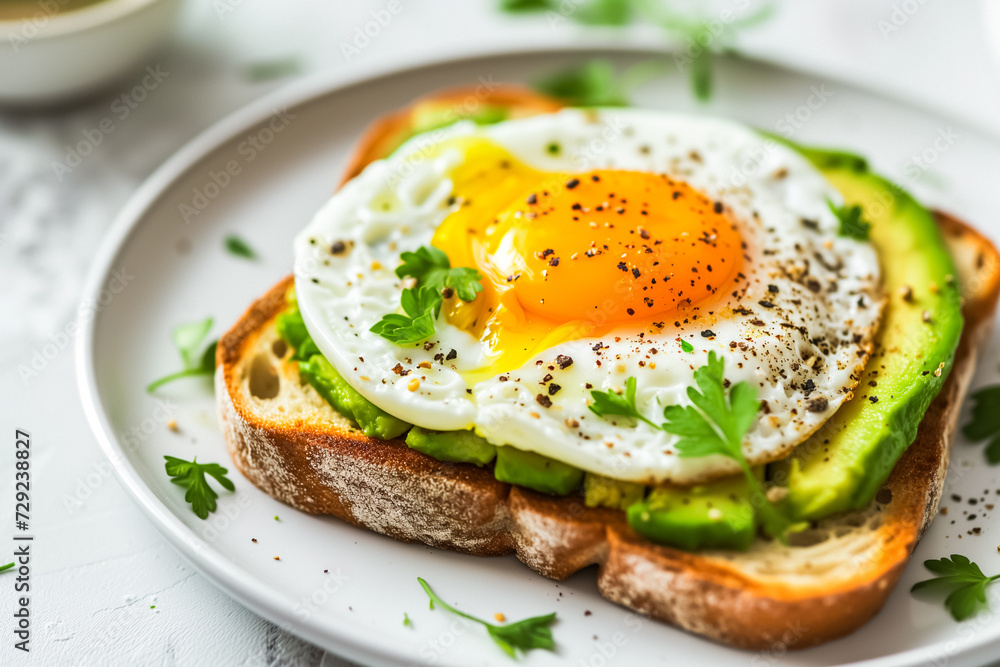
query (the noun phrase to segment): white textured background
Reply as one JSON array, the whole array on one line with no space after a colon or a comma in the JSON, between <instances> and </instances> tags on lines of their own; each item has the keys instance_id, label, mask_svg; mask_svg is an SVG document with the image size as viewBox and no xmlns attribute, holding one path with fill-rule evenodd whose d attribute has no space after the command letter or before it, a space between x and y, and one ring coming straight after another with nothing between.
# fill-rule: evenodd
<instances>
[{"instance_id":1,"label":"white textured background","mask_svg":"<svg viewBox=\"0 0 1000 667\"><path fill-rule=\"evenodd\" d=\"M637 27L627 38L564 23L551 28L542 17L515 18L496 15L492 0L422 2L400 0L404 10L349 63L339 45L388 2L373 0L345 2L190 0L180 30L167 49L151 61L170 74L79 167L59 181L50 165L111 111L112 100L135 84L131 81L78 107L57 111L0 115L0 508L12 498L13 429L32 432L33 515L32 652L28 657L10 648L8 621L0 621L0 664L287 665L341 665L348 664L284 632L232 602L183 562L122 491L86 425L76 392L71 343L59 334L69 320L91 257L116 212L144 178L181 145L224 115L293 79L325 70L397 64L503 46L523 48L552 43L592 44L619 39L655 44L657 32ZM1000 11L971 0L817 0L784 3L774 20L746 35L739 45L744 53L810 68L827 75L861 82L1000 133L1000 35ZM264 84L251 82L246 68L255 62L296 58L302 71ZM24 381L17 371L50 341L63 348L37 376ZM0 575L0 619L6 618L13 604L8 575ZM914 10L888 35L878 26L905 5ZM9 518L0 523L0 548L9 543Z\"/></svg>"}]
</instances>

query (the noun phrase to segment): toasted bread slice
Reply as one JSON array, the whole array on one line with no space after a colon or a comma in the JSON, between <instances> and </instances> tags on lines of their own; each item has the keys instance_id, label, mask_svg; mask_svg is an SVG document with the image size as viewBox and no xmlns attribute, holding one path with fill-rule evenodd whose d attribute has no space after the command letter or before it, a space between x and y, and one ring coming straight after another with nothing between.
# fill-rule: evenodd
<instances>
[{"instance_id":1,"label":"toasted bread slice","mask_svg":"<svg viewBox=\"0 0 1000 667\"><path fill-rule=\"evenodd\" d=\"M277 499L307 512L326 513L403 541L418 542L480 556L515 553L522 562L545 576L561 580L587 565L598 564L598 584L605 598L728 645L763 650L786 638L790 628L809 628L790 645L800 649L840 637L863 625L878 612L895 585L913 549L937 509L958 414L1000 294L1000 255L987 239L957 220L941 213L937 216L960 271L966 324L950 376L921 423L917 437L867 510L822 520L788 546L760 538L747 552L721 551L686 552L650 543L630 529L621 511L586 507L581 497L555 498L496 481L491 472L471 465L441 462L408 448L402 441L384 441L364 436L298 377L297 364L275 330L275 317L285 309L292 277L284 279L253 305L219 343L216 391L224 436L235 465L255 485ZM373 148L384 132L401 132L402 112L377 123L367 135L349 172L381 154ZM528 101L522 109L548 110L534 94L507 91L502 98L505 105L518 106L519 95ZM448 99L466 97L453 90Z\"/></svg>"}]
</instances>

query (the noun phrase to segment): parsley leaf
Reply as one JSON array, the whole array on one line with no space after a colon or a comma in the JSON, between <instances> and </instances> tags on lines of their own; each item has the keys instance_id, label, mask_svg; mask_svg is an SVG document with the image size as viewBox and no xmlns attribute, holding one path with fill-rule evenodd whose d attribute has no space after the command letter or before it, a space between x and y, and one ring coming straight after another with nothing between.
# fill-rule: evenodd
<instances>
[{"instance_id":1,"label":"parsley leaf","mask_svg":"<svg viewBox=\"0 0 1000 667\"><path fill-rule=\"evenodd\" d=\"M752 495L766 499L766 495L743 453L741 445L743 437L755 421L760 405L753 387L744 381L729 387L727 398L724 377L724 360L710 351L707 364L695 370L694 377L698 389L688 387L687 393L694 406L669 406L665 408L663 430L681 437L675 446L681 457L689 458L716 455L726 456L736 461L746 476ZM797 527L770 502L761 502L758 510L765 530L772 536L787 544L787 533Z\"/></svg>"},{"instance_id":2,"label":"parsley leaf","mask_svg":"<svg viewBox=\"0 0 1000 667\"><path fill-rule=\"evenodd\" d=\"M0 566L0 572L1 572L14 568L16 564L15 562L11 562L2 566Z\"/></svg>"},{"instance_id":3,"label":"parsley leaf","mask_svg":"<svg viewBox=\"0 0 1000 667\"><path fill-rule=\"evenodd\" d=\"M525 619L521 621L504 625L494 625L463 612L449 605L436 595L424 579L418 577L418 581L430 600L430 608L434 609L435 603L454 614L485 626L489 634L505 653L512 657L516 657L516 650L526 651L537 648L554 650L555 646L550 627L556 621L556 613Z\"/></svg>"},{"instance_id":4,"label":"parsley leaf","mask_svg":"<svg viewBox=\"0 0 1000 667\"><path fill-rule=\"evenodd\" d=\"M925 567L939 576L935 578L918 582L911 589L911 593L922 589L951 590L944 602L956 621L961 621L971 617L986 604L986 588L994 581L1000 579L1000 574L989 577L983 574L978 565L962 555L954 554L949 558L942 558L938 560L928 560L924 562Z\"/></svg>"},{"instance_id":5,"label":"parsley leaf","mask_svg":"<svg viewBox=\"0 0 1000 667\"><path fill-rule=\"evenodd\" d=\"M228 235L225 239L225 247L228 252L233 255L239 257L252 260L257 259L257 254L248 243L238 236L234 235Z\"/></svg>"},{"instance_id":6,"label":"parsley leaf","mask_svg":"<svg viewBox=\"0 0 1000 667\"><path fill-rule=\"evenodd\" d=\"M552 0L500 0L500 9L510 13L527 12L554 9L556 3Z\"/></svg>"},{"instance_id":7,"label":"parsley leaf","mask_svg":"<svg viewBox=\"0 0 1000 667\"><path fill-rule=\"evenodd\" d=\"M994 465L1000 463L1000 412L997 408L1000 404L1000 384L981 389L972 394L972 413L970 422L963 427L963 434L972 441L977 442L991 437L991 440L985 450L985 455L989 463Z\"/></svg>"},{"instance_id":8,"label":"parsley leaf","mask_svg":"<svg viewBox=\"0 0 1000 667\"><path fill-rule=\"evenodd\" d=\"M371 331L394 343L401 345L413 344L426 339L435 332L435 320L439 313L442 301L439 291L428 287L422 287L418 289L405 289L401 295L401 306L406 314L391 313L384 316L381 320L371 327Z\"/></svg>"},{"instance_id":9,"label":"parsley leaf","mask_svg":"<svg viewBox=\"0 0 1000 667\"><path fill-rule=\"evenodd\" d=\"M432 246L422 246L414 252L402 252L401 257L403 264L396 269L396 274L401 278L409 276L416 278L421 287L431 287L439 291L447 287L455 290L456 294L464 301L471 301L475 299L476 294L482 291L484 286L479 282L483 277L473 268L451 268L449 259L443 251Z\"/></svg>"},{"instance_id":10,"label":"parsley leaf","mask_svg":"<svg viewBox=\"0 0 1000 667\"><path fill-rule=\"evenodd\" d=\"M695 98L704 102L710 98L713 86L712 54L726 52L733 53L734 34L762 23L773 15L774 3L769 1L752 13L726 21L719 31L719 20L703 13L675 12L667 2L650 0L577 0L573 12L560 12L560 18L567 15L580 24L610 27L625 26L638 17L644 23L659 26L668 37L683 43L673 46L672 60L675 66L687 68ZM565 100L576 106L627 106L628 72L618 77L609 64L603 61L592 61L542 81L536 86L540 91ZM558 0L500 0L500 9L511 13L547 10L557 13L562 6Z\"/></svg>"},{"instance_id":11,"label":"parsley leaf","mask_svg":"<svg viewBox=\"0 0 1000 667\"><path fill-rule=\"evenodd\" d=\"M851 207L835 205L831 200L827 200L828 207L837 217L840 223L838 235L863 241L868 240L871 227L871 223L862 219L862 210L861 206L857 205Z\"/></svg>"},{"instance_id":12,"label":"parsley leaf","mask_svg":"<svg viewBox=\"0 0 1000 667\"><path fill-rule=\"evenodd\" d=\"M591 0L578 8L574 16L577 21L587 25L610 26L624 26L632 19L633 8L628 0Z\"/></svg>"},{"instance_id":13,"label":"parsley leaf","mask_svg":"<svg viewBox=\"0 0 1000 667\"><path fill-rule=\"evenodd\" d=\"M412 623L406 612L404 612L403 626L406 627L410 627Z\"/></svg>"},{"instance_id":14,"label":"parsley leaf","mask_svg":"<svg viewBox=\"0 0 1000 667\"><path fill-rule=\"evenodd\" d=\"M626 379L626 388L624 394L620 394L613 391L607 392L596 390L591 391L593 403L588 406L593 413L602 418L614 415L625 416L640 420L656 429L660 428L641 414L636 406L636 380L633 376Z\"/></svg>"},{"instance_id":15,"label":"parsley leaf","mask_svg":"<svg viewBox=\"0 0 1000 667\"><path fill-rule=\"evenodd\" d=\"M381 320L371 327L371 331L399 345L414 344L426 339L435 332L435 321L439 314L444 298L442 291L450 288L462 301L472 301L483 288L481 282L482 276L473 268L452 268L446 253L432 246L422 246L413 252L402 252L401 257L402 263L395 271L399 278L412 277L417 280L417 286L403 290L401 297L401 306L405 314L393 313L385 315Z\"/></svg>"},{"instance_id":16,"label":"parsley leaf","mask_svg":"<svg viewBox=\"0 0 1000 667\"><path fill-rule=\"evenodd\" d=\"M603 60L591 60L581 65L562 70L536 82L535 88L545 94L561 99L574 106L585 107L614 106L625 106L629 104L626 93L622 89L621 80L610 62Z\"/></svg>"},{"instance_id":17,"label":"parsley leaf","mask_svg":"<svg viewBox=\"0 0 1000 667\"><path fill-rule=\"evenodd\" d=\"M693 353L695 347L691 343L685 340L681 340L681 348L683 352L688 353Z\"/></svg>"},{"instance_id":18,"label":"parsley leaf","mask_svg":"<svg viewBox=\"0 0 1000 667\"><path fill-rule=\"evenodd\" d=\"M164 456L166 461L165 468L172 482L186 488L185 501L191 503L193 512L201 519L207 519L209 513L216 511L216 501L218 494L209 485L205 477L206 473L216 480L221 486L230 491L236 490L233 482L226 477L227 469L215 463L209 463L203 464L197 463L196 457L190 462L170 456Z\"/></svg>"},{"instance_id":19,"label":"parsley leaf","mask_svg":"<svg viewBox=\"0 0 1000 667\"><path fill-rule=\"evenodd\" d=\"M199 353L199 348L213 324L213 318L209 317L204 320L178 326L172 331L172 339L183 361L184 369L154 381L147 386L146 391L151 393L163 385L181 378L210 375L214 374L217 341L213 341Z\"/></svg>"}]
</instances>

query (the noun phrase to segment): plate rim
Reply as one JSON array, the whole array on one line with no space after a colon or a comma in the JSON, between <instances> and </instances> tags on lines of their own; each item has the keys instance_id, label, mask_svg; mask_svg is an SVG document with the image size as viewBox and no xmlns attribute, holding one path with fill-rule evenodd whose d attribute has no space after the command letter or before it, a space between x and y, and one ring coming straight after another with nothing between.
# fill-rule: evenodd
<instances>
[{"instance_id":1,"label":"plate rim","mask_svg":"<svg viewBox=\"0 0 1000 667\"><path fill-rule=\"evenodd\" d=\"M321 72L272 91L227 114L190 139L142 182L105 232L85 279L80 304L96 303L121 250L167 190L227 142L267 120L277 109L299 107L385 78L449 65L501 58L540 55L662 54L670 52L646 45L611 42L588 47L572 43L557 43L525 49L492 46L470 54L446 52L418 59L402 66L388 62L375 62L346 71ZM235 565L205 543L145 484L111 426L107 411L100 399L94 361L95 332L100 312L81 326L74 347L77 387L88 425L123 486L147 517L191 567L237 602L286 631L323 648L335 644L334 653L352 660L389 665L406 664L408 658L374 641L365 641L370 631L352 632L350 628L317 623L311 618L301 622L276 589L245 585L255 579L241 567ZM894 654L848 663L843 667L904 667L935 658L948 642L902 651ZM910 100L871 89L866 82L854 83L837 75L822 74L868 94L928 113L938 113ZM973 658L990 644L1000 644L1000 623L993 633L970 641L951 657ZM757 57L741 58L774 69L806 74L812 70ZM972 130L993 136L987 128L973 126Z\"/></svg>"}]
</instances>

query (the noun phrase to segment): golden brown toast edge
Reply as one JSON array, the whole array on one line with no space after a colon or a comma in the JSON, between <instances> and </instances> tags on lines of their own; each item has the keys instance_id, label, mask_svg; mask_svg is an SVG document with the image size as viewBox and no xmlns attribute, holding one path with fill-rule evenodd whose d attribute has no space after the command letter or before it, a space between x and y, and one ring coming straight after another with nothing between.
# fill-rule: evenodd
<instances>
[{"instance_id":1,"label":"golden brown toast edge","mask_svg":"<svg viewBox=\"0 0 1000 667\"><path fill-rule=\"evenodd\" d=\"M217 394L227 446L238 468L258 487L278 499L309 512L326 513L404 541L415 541L483 556L515 552L522 561L545 576L561 579L586 566L597 563L600 589L607 598L651 616L730 645L761 650L787 638L790 625L808 629L792 643L799 649L845 635L868 621L884 604L924 529L937 510L959 408L975 366L976 353L987 335L1000 289L1000 257L988 240L951 216L937 216L950 246L977 259L962 263L966 325L949 379L923 419L917 438L898 463L886 485L893 499L884 506L876 556L859 564L855 578L802 588L755 579L724 558L657 546L641 539L628 527L621 512L585 507L579 498L553 498L497 482L490 473L471 465L440 462L409 449L401 441L387 442L306 423L267 422L257 419L244 402L238 372L243 357L253 349L257 337L285 306L284 294L292 279L288 277L257 301L219 342ZM372 129L351 164L356 172L371 155ZM397 131L401 116L389 124Z\"/></svg>"}]
</instances>

